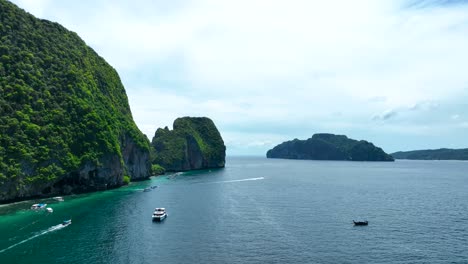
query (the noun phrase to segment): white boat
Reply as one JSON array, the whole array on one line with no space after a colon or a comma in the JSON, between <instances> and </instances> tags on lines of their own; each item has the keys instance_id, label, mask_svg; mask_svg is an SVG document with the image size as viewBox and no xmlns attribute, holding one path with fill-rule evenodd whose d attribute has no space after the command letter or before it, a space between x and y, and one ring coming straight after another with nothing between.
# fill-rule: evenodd
<instances>
[{"instance_id":1,"label":"white boat","mask_svg":"<svg viewBox=\"0 0 468 264\"><path fill-rule=\"evenodd\" d=\"M71 219L69 220L64 220L62 223L63 226L66 226L71 224Z\"/></svg>"},{"instance_id":2,"label":"white boat","mask_svg":"<svg viewBox=\"0 0 468 264\"><path fill-rule=\"evenodd\" d=\"M154 221L163 221L167 216L167 214L165 208L155 208L155 211L153 212L152 219Z\"/></svg>"},{"instance_id":3,"label":"white boat","mask_svg":"<svg viewBox=\"0 0 468 264\"><path fill-rule=\"evenodd\" d=\"M46 208L47 204L41 203L37 204L33 204L31 207L32 210L37 210Z\"/></svg>"},{"instance_id":4,"label":"white boat","mask_svg":"<svg viewBox=\"0 0 468 264\"><path fill-rule=\"evenodd\" d=\"M62 202L63 201L64 201L63 197L53 197L54 200Z\"/></svg>"},{"instance_id":5,"label":"white boat","mask_svg":"<svg viewBox=\"0 0 468 264\"><path fill-rule=\"evenodd\" d=\"M52 213L53 211L53 209L49 207L47 208L46 209L48 213Z\"/></svg>"}]
</instances>

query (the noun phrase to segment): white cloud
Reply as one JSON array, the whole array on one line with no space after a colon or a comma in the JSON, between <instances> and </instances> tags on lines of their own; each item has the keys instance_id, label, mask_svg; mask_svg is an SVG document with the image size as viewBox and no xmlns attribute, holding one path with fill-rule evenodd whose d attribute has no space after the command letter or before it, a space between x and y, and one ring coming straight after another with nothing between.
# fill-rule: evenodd
<instances>
[{"instance_id":1,"label":"white cloud","mask_svg":"<svg viewBox=\"0 0 468 264\"><path fill-rule=\"evenodd\" d=\"M261 142L280 143L274 140L291 139L299 135L310 135L320 128L324 132L346 132L354 128L361 139L369 136L363 131L370 130L389 136L381 142L390 146L395 139L388 131L428 134L443 123L432 121L430 116L439 106L462 99L468 85L468 49L468 5L451 6L432 6L422 9L406 9L404 0L308 1L304 0L286 1L247 0L229 1L207 0L193 1L137 1L131 5L123 1L100 0L69 3L57 0L15 0L19 5L36 15L57 21L76 32L118 70L126 87L135 120L140 128L151 138L157 127L171 124L176 117L186 115L212 117L225 135L236 135L234 142L241 142L262 154L266 148ZM413 121L425 122L409 129L405 122ZM255 135L276 135L263 139L254 139ZM385 126L375 120L390 120ZM467 109L462 107L453 110L461 113Z\"/></svg>"}]
</instances>

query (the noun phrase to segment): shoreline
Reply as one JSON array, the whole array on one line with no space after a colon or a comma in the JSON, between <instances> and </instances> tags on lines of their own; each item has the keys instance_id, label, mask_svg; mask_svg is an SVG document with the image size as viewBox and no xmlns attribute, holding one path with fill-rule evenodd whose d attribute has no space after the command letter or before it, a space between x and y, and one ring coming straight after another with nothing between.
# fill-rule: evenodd
<instances>
[{"instance_id":1,"label":"shoreline","mask_svg":"<svg viewBox=\"0 0 468 264\"><path fill-rule=\"evenodd\" d=\"M104 191L117 189L126 186L130 185L128 184L123 184L123 185L108 187L104 189L98 189L86 191L78 192L73 192L68 194L60 193L56 193L52 195L40 195L24 197L6 200L0 201L0 207L9 206L7 205L12 205L28 201L50 199L58 196L65 197L73 195L78 195L82 194L93 193L104 192ZM151 177L157 177L162 175L153 175L143 179L135 180L130 182L139 182L146 181L151 179Z\"/></svg>"}]
</instances>

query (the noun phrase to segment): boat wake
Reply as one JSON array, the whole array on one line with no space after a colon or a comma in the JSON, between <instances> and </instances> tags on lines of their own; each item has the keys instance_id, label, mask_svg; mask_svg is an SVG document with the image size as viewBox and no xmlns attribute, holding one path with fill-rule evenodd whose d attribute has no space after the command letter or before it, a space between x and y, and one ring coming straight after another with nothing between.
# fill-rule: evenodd
<instances>
[{"instance_id":1,"label":"boat wake","mask_svg":"<svg viewBox=\"0 0 468 264\"><path fill-rule=\"evenodd\" d=\"M169 174L165 177L170 180L171 180L177 177L178 176L182 175L183 174L185 173L183 172L177 172L175 173Z\"/></svg>"},{"instance_id":2,"label":"boat wake","mask_svg":"<svg viewBox=\"0 0 468 264\"><path fill-rule=\"evenodd\" d=\"M37 224L35 223L39 222L39 220L35 220L37 221L34 221L31 223L22 227L23 228L17 229L20 231L31 226L32 225Z\"/></svg>"},{"instance_id":3,"label":"boat wake","mask_svg":"<svg viewBox=\"0 0 468 264\"><path fill-rule=\"evenodd\" d=\"M51 227L45 230L41 231L37 233L31 237L21 241L8 247L4 249L0 250L0 253L2 253L15 247L19 245L29 241L33 239L51 232L64 228L69 225L67 225L60 224Z\"/></svg>"},{"instance_id":4,"label":"boat wake","mask_svg":"<svg viewBox=\"0 0 468 264\"><path fill-rule=\"evenodd\" d=\"M256 178L249 178L245 179L231 180L222 181L212 182L207 182L210 183L229 183L238 182L251 181L264 180L264 177L258 177Z\"/></svg>"}]
</instances>

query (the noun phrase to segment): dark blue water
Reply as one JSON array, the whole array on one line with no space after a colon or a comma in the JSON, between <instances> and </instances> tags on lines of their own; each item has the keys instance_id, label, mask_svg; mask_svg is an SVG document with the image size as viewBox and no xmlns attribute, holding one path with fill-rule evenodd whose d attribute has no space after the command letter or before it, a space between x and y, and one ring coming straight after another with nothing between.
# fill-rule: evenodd
<instances>
[{"instance_id":1,"label":"dark blue water","mask_svg":"<svg viewBox=\"0 0 468 264\"><path fill-rule=\"evenodd\" d=\"M245 158L229 158L225 169L163 176L112 191L77 196L65 197L65 203L46 200L55 211L51 214L26 210L34 201L0 207L0 263L267 263L468 263L468 162L446 161L398 161L393 163L342 162L281 160L249 157ZM153 223L150 216L155 207L166 207L169 215L163 223ZM351 220L369 220L369 226L354 227ZM71 217L74 221L70 226L55 228L64 219ZM150 192L143 192L142 188L156 184L160 187Z\"/></svg>"}]
</instances>

